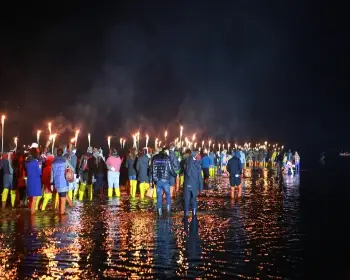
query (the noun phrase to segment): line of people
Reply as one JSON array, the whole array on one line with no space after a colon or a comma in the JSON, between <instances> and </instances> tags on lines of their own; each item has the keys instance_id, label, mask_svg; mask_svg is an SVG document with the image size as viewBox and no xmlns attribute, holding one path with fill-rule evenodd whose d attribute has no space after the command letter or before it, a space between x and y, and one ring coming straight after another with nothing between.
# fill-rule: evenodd
<instances>
[{"instance_id":1,"label":"line of people","mask_svg":"<svg viewBox=\"0 0 350 280\"><path fill-rule=\"evenodd\" d=\"M77 199L81 201L85 199L92 200L94 196L104 197L104 185L107 178L107 198L120 197L120 181L122 168L126 167L131 200L135 198L138 191L141 200L147 196L157 200L157 211L162 216L162 201L164 192L167 205L167 211L171 212L171 197L183 186L184 202L184 212L188 213L192 204L192 213L196 214L197 204L197 194L202 191L204 183L209 183L209 179L226 172L230 176L231 198L235 198L235 190L238 189L238 197L242 195L241 180L247 160L250 167L254 167L256 163L250 164L250 150L246 151L241 150L235 151L231 154L226 151L208 151L187 150L182 153L173 144L159 152L155 152L148 148L138 151L134 148L130 150L126 156L120 156L116 149L110 149L108 157L106 161L101 149L89 147L86 152L78 159L75 148L70 145L62 149L57 149L55 155L51 155L46 148L42 154L38 149L38 145L34 142L29 150L23 153L12 151L1 157L0 166L3 172L2 208L5 208L9 196L11 205L13 208L17 199L21 208L24 204L26 193L29 200L29 207L32 214L39 210L46 210L49 201L53 209L59 209L59 214L64 214L66 203L72 206L72 201ZM296 152L294 156L289 152L272 153L272 157L278 166L288 167L289 162L294 160L295 166L299 171L300 157Z\"/></svg>"}]
</instances>

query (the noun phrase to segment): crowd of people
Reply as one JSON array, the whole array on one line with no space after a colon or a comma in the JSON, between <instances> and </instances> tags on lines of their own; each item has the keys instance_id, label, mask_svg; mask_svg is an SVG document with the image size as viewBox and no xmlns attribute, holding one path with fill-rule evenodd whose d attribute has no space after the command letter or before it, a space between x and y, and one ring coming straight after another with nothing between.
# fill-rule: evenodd
<instances>
[{"instance_id":1,"label":"crowd of people","mask_svg":"<svg viewBox=\"0 0 350 280\"><path fill-rule=\"evenodd\" d=\"M105 186L107 184L107 198L120 197L121 170L125 170L127 175L127 185L131 199L136 199L137 192L140 199L156 199L156 205L159 216L163 214L163 199L165 195L167 212L171 212L172 196L182 190L184 201L184 212L186 216L192 209L192 214L196 216L197 206L197 195L203 190L203 186L209 183L214 177L224 175L229 177L232 199L242 197L242 180L246 168L254 169L269 168L277 169L277 174L285 173L292 176L300 171L300 158L299 153L285 152L281 149L268 149L264 148L223 150L180 149L173 144L155 151L148 147L139 150L134 147L126 153L120 152L113 148L109 149L108 158L105 158L101 149L89 147L86 152L78 158L76 149L71 143L64 147L55 149L53 154L45 147L41 152L37 143L33 143L30 148L24 151L13 150L1 155L0 166L3 185L2 194L2 208L11 207L28 207L33 215L37 210L45 211L49 203L51 209L58 209L60 215L64 215L67 203L72 207L74 200L92 200L94 196L103 198Z\"/></svg>"}]
</instances>

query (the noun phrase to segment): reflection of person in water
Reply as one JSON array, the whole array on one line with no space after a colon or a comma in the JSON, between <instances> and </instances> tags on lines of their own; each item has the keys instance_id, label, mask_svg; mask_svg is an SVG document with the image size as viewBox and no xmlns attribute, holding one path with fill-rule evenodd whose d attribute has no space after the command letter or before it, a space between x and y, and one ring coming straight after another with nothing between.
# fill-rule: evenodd
<instances>
[{"instance_id":1,"label":"reflection of person in water","mask_svg":"<svg viewBox=\"0 0 350 280\"><path fill-rule=\"evenodd\" d=\"M172 260L174 252L172 246L175 242L173 233L171 227L172 225L171 218L167 218L163 219L158 217L157 222L157 236L156 247L157 247L155 256L156 255L155 259L156 267L158 266L167 265L165 266L171 265ZM161 272L160 271L156 271L156 274Z\"/></svg>"},{"instance_id":2,"label":"reflection of person in water","mask_svg":"<svg viewBox=\"0 0 350 280\"><path fill-rule=\"evenodd\" d=\"M188 223L188 217L184 217L184 229L187 235L186 242L186 248L188 256L188 261L195 260L199 260L202 252L201 250L200 241L198 233L198 221L197 216L193 216L189 226Z\"/></svg>"}]
</instances>

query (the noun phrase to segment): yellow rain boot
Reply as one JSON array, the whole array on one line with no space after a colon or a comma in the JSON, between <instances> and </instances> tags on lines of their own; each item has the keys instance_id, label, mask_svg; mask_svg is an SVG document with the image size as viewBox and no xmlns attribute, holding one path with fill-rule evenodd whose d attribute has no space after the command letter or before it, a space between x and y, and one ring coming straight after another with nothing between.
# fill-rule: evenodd
<instances>
[{"instance_id":1,"label":"yellow rain boot","mask_svg":"<svg viewBox=\"0 0 350 280\"><path fill-rule=\"evenodd\" d=\"M83 200L86 188L86 184L85 183L81 183L79 189L79 200L81 201Z\"/></svg>"},{"instance_id":2,"label":"yellow rain boot","mask_svg":"<svg viewBox=\"0 0 350 280\"><path fill-rule=\"evenodd\" d=\"M115 189L115 193L116 197L118 197L119 199L120 195L120 188L118 187L116 188Z\"/></svg>"},{"instance_id":3,"label":"yellow rain boot","mask_svg":"<svg viewBox=\"0 0 350 280\"><path fill-rule=\"evenodd\" d=\"M52 193L44 193L44 197L42 207L42 211L45 211L46 209L46 207L48 203L52 198Z\"/></svg>"},{"instance_id":4,"label":"yellow rain boot","mask_svg":"<svg viewBox=\"0 0 350 280\"><path fill-rule=\"evenodd\" d=\"M59 200L59 196L57 192L55 195L54 208L54 209L58 209Z\"/></svg>"},{"instance_id":5,"label":"yellow rain boot","mask_svg":"<svg viewBox=\"0 0 350 280\"><path fill-rule=\"evenodd\" d=\"M136 196L137 184L137 180L133 180L133 187L132 198L135 198Z\"/></svg>"},{"instance_id":6,"label":"yellow rain boot","mask_svg":"<svg viewBox=\"0 0 350 280\"><path fill-rule=\"evenodd\" d=\"M92 201L93 197L93 186L94 185L90 184L86 187L88 187L88 196L90 201Z\"/></svg>"},{"instance_id":7,"label":"yellow rain boot","mask_svg":"<svg viewBox=\"0 0 350 280\"><path fill-rule=\"evenodd\" d=\"M73 197L73 190L69 190L67 196L68 194L68 196L72 201Z\"/></svg>"},{"instance_id":8,"label":"yellow rain boot","mask_svg":"<svg viewBox=\"0 0 350 280\"><path fill-rule=\"evenodd\" d=\"M73 198L74 200L78 198L77 197L79 187L77 186L76 186L73 192Z\"/></svg>"},{"instance_id":9,"label":"yellow rain boot","mask_svg":"<svg viewBox=\"0 0 350 280\"><path fill-rule=\"evenodd\" d=\"M204 178L204 173L205 172L201 171L202 178Z\"/></svg>"},{"instance_id":10,"label":"yellow rain boot","mask_svg":"<svg viewBox=\"0 0 350 280\"><path fill-rule=\"evenodd\" d=\"M130 197L132 197L133 189L133 180L129 180L130 190Z\"/></svg>"},{"instance_id":11,"label":"yellow rain boot","mask_svg":"<svg viewBox=\"0 0 350 280\"><path fill-rule=\"evenodd\" d=\"M144 183L145 188L145 192L150 188L150 184L148 183Z\"/></svg>"},{"instance_id":12,"label":"yellow rain boot","mask_svg":"<svg viewBox=\"0 0 350 280\"><path fill-rule=\"evenodd\" d=\"M38 196L36 200L35 210L37 211L39 208L39 204L41 200L42 196Z\"/></svg>"},{"instance_id":13,"label":"yellow rain boot","mask_svg":"<svg viewBox=\"0 0 350 280\"><path fill-rule=\"evenodd\" d=\"M184 180L184 175L180 175L180 186L183 186Z\"/></svg>"},{"instance_id":14,"label":"yellow rain boot","mask_svg":"<svg viewBox=\"0 0 350 280\"><path fill-rule=\"evenodd\" d=\"M144 199L145 189L145 183L141 183L139 184L140 198L143 199Z\"/></svg>"},{"instance_id":15,"label":"yellow rain boot","mask_svg":"<svg viewBox=\"0 0 350 280\"><path fill-rule=\"evenodd\" d=\"M113 194L113 188L108 188L108 198L112 198Z\"/></svg>"},{"instance_id":16,"label":"yellow rain boot","mask_svg":"<svg viewBox=\"0 0 350 280\"><path fill-rule=\"evenodd\" d=\"M6 206L7 199L8 197L9 189L5 188L4 187L2 194L2 208L5 208Z\"/></svg>"},{"instance_id":17,"label":"yellow rain boot","mask_svg":"<svg viewBox=\"0 0 350 280\"><path fill-rule=\"evenodd\" d=\"M13 208L15 206L16 194L16 190L11 190L11 204Z\"/></svg>"}]
</instances>

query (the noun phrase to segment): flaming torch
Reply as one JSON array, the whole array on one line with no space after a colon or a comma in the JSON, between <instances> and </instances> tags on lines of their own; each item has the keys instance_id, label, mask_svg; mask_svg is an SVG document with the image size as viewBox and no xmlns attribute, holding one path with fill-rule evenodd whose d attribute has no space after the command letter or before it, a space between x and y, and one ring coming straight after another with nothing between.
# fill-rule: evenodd
<instances>
[{"instance_id":1,"label":"flaming torch","mask_svg":"<svg viewBox=\"0 0 350 280\"><path fill-rule=\"evenodd\" d=\"M14 137L15 150L17 150L18 142L18 138L16 137Z\"/></svg>"},{"instance_id":2,"label":"flaming torch","mask_svg":"<svg viewBox=\"0 0 350 280\"><path fill-rule=\"evenodd\" d=\"M92 134L88 133L88 142L90 148L91 146L91 135Z\"/></svg>"},{"instance_id":3,"label":"flaming torch","mask_svg":"<svg viewBox=\"0 0 350 280\"><path fill-rule=\"evenodd\" d=\"M39 147L40 145L40 138L41 130L38 130L37 133L37 143Z\"/></svg>"},{"instance_id":4,"label":"flaming torch","mask_svg":"<svg viewBox=\"0 0 350 280\"><path fill-rule=\"evenodd\" d=\"M204 148L204 139L202 142L202 148Z\"/></svg>"},{"instance_id":5,"label":"flaming torch","mask_svg":"<svg viewBox=\"0 0 350 280\"><path fill-rule=\"evenodd\" d=\"M6 119L5 115L2 115L1 121L2 129L2 140L1 153L3 156L3 152L4 138L4 127L5 117Z\"/></svg>"},{"instance_id":6,"label":"flaming torch","mask_svg":"<svg viewBox=\"0 0 350 280\"><path fill-rule=\"evenodd\" d=\"M166 130L164 134L165 141L166 143L168 133Z\"/></svg>"},{"instance_id":7,"label":"flaming torch","mask_svg":"<svg viewBox=\"0 0 350 280\"><path fill-rule=\"evenodd\" d=\"M122 148L124 149L126 141L126 139L123 139L123 143Z\"/></svg>"},{"instance_id":8,"label":"flaming torch","mask_svg":"<svg viewBox=\"0 0 350 280\"><path fill-rule=\"evenodd\" d=\"M107 140L109 149L110 149L111 145L110 144L111 136L108 136Z\"/></svg>"},{"instance_id":9,"label":"flaming torch","mask_svg":"<svg viewBox=\"0 0 350 280\"><path fill-rule=\"evenodd\" d=\"M58 134L53 134L52 137L52 155L54 152L55 140L57 135Z\"/></svg>"},{"instance_id":10,"label":"flaming torch","mask_svg":"<svg viewBox=\"0 0 350 280\"><path fill-rule=\"evenodd\" d=\"M123 148L123 138L120 138L120 146L122 150Z\"/></svg>"},{"instance_id":11,"label":"flaming torch","mask_svg":"<svg viewBox=\"0 0 350 280\"><path fill-rule=\"evenodd\" d=\"M76 130L75 137L75 142L74 140L75 144L75 148L77 148L77 144L78 138L80 131L81 130Z\"/></svg>"},{"instance_id":12,"label":"flaming torch","mask_svg":"<svg viewBox=\"0 0 350 280\"><path fill-rule=\"evenodd\" d=\"M52 133L51 126L51 122L48 123L48 129L51 136Z\"/></svg>"},{"instance_id":13,"label":"flaming torch","mask_svg":"<svg viewBox=\"0 0 350 280\"><path fill-rule=\"evenodd\" d=\"M146 136L146 149L148 147L149 137L147 133Z\"/></svg>"},{"instance_id":14,"label":"flaming torch","mask_svg":"<svg viewBox=\"0 0 350 280\"><path fill-rule=\"evenodd\" d=\"M183 126L180 126L180 144L182 140L183 130Z\"/></svg>"}]
</instances>

